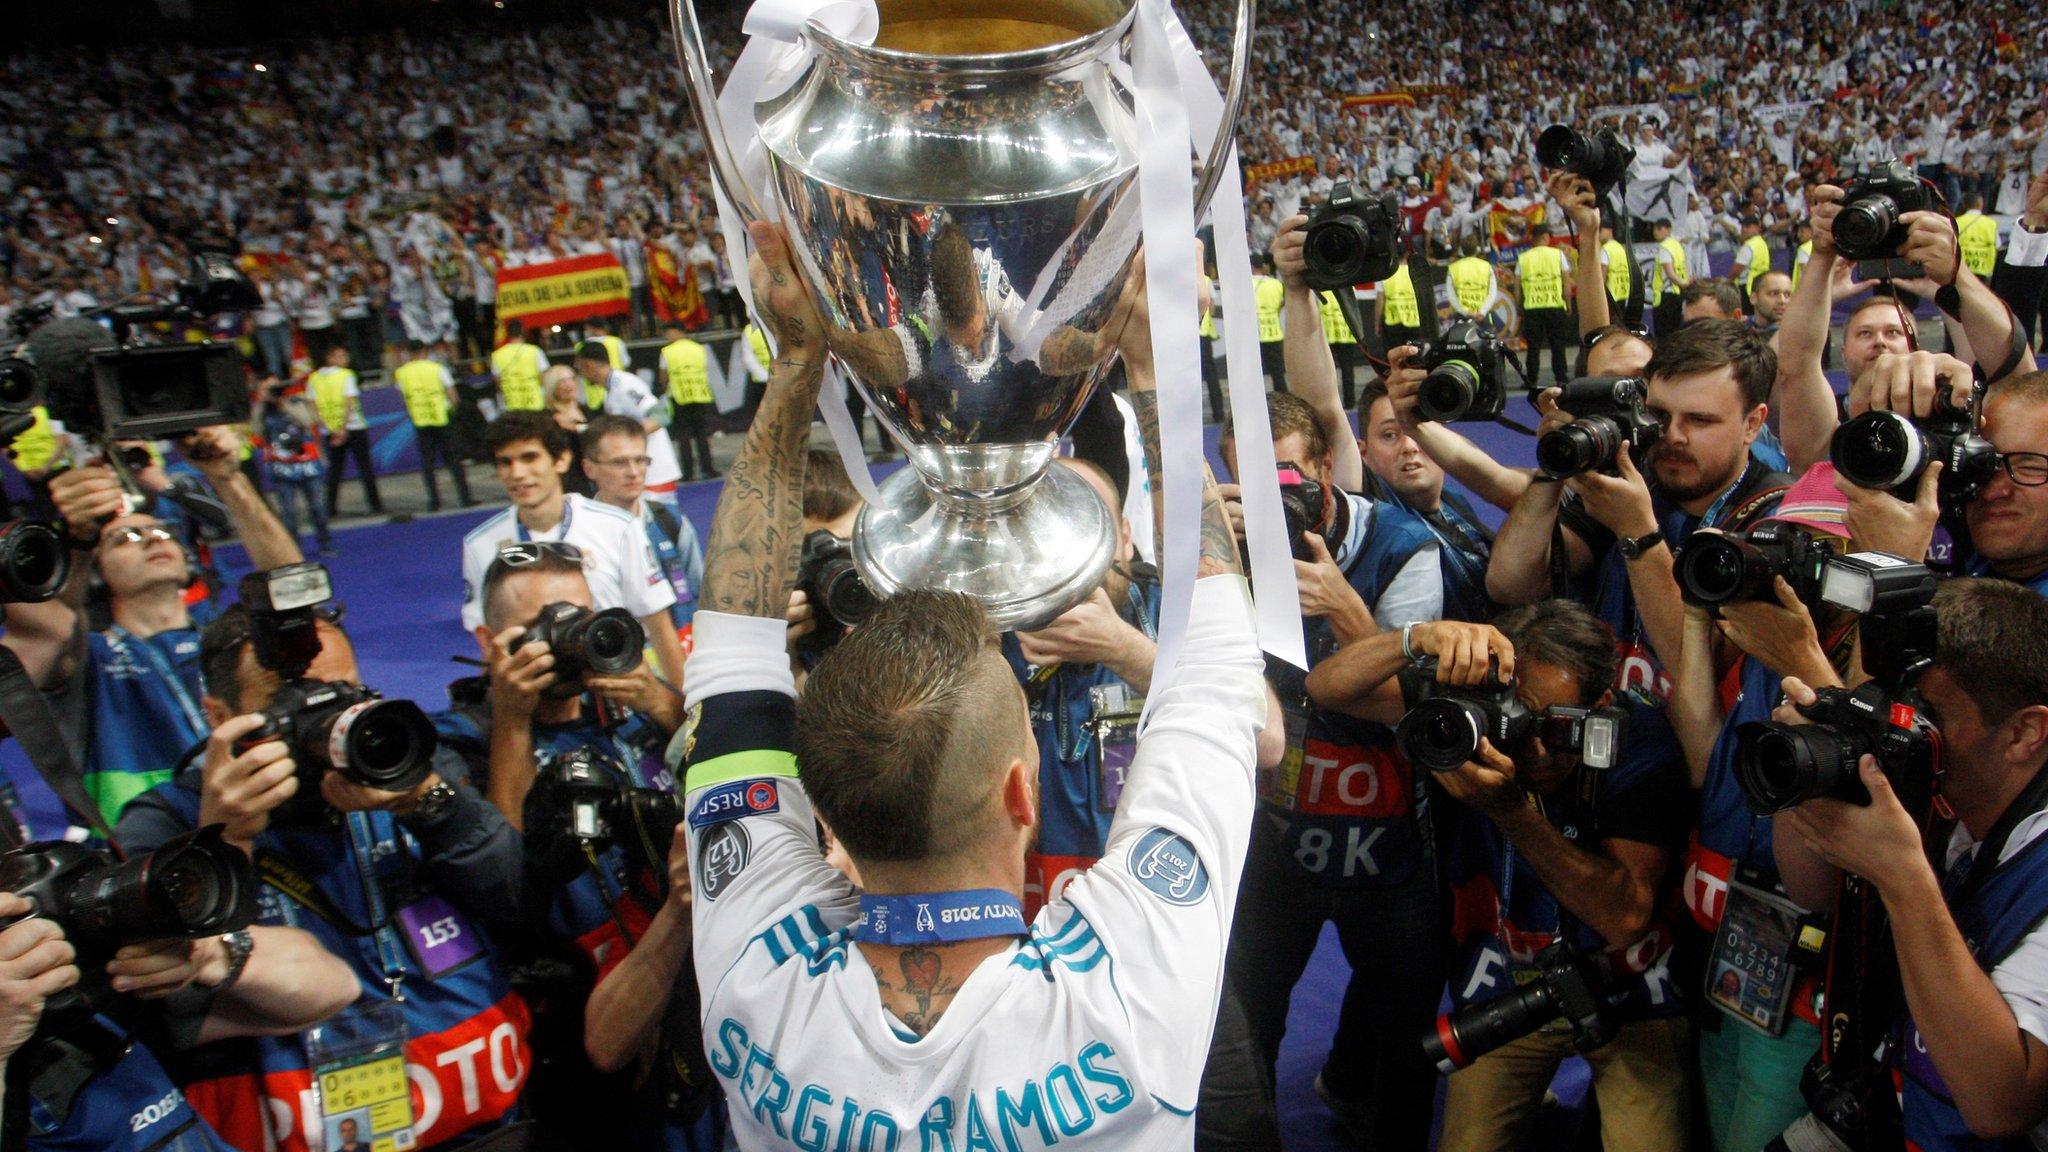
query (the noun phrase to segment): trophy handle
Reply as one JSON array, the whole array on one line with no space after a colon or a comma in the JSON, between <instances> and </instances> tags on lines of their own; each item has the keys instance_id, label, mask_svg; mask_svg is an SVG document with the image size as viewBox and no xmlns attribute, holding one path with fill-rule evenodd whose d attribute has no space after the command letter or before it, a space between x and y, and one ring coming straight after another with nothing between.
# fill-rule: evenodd
<instances>
[{"instance_id":1,"label":"trophy handle","mask_svg":"<svg viewBox=\"0 0 2048 1152\"><path fill-rule=\"evenodd\" d=\"M745 223L761 220L765 215L742 176L736 153L729 143L718 107L718 93L692 0L671 0L672 35L676 52L690 87L692 110L706 141L713 178Z\"/></svg>"},{"instance_id":2,"label":"trophy handle","mask_svg":"<svg viewBox=\"0 0 2048 1152\"><path fill-rule=\"evenodd\" d=\"M1234 133L1246 96L1250 57L1255 28L1255 0L1239 0L1231 69L1224 98L1224 112L1197 187L1194 202L1194 215L1198 224L1206 211L1224 172L1224 161L1232 144ZM674 0L679 7L687 6L690 0ZM692 31L696 22L692 13Z\"/></svg>"}]
</instances>

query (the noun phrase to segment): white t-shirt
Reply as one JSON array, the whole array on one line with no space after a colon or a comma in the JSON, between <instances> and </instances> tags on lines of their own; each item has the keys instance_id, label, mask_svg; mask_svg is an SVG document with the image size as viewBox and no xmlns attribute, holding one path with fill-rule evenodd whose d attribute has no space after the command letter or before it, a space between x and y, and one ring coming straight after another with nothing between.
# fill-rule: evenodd
<instances>
[{"instance_id":1,"label":"white t-shirt","mask_svg":"<svg viewBox=\"0 0 2048 1152\"><path fill-rule=\"evenodd\" d=\"M466 630L483 625L482 591L485 574L503 544L524 540L566 540L583 550L584 568L596 609L623 607L638 619L666 610L674 603L674 591L663 575L639 520L632 513L572 494L566 495L562 521L551 530L530 534L516 520L514 508L507 508L466 534L463 544L464 595L461 619Z\"/></svg>"},{"instance_id":2,"label":"white t-shirt","mask_svg":"<svg viewBox=\"0 0 2048 1152\"><path fill-rule=\"evenodd\" d=\"M689 747L688 801L695 959L710 1064L727 1095L738 1144L756 1150L805 1147L1185 1150L1194 1138L1193 1112L1216 1013L1223 959L1253 814L1252 766L1265 708L1260 656L1242 578L1201 580L1179 673L1158 700L1135 754L1103 859L1068 886L1019 939L975 967L931 1032L919 1039L884 1008L861 944L852 938L858 895L820 854L812 807L795 774L789 695L793 695L781 620L698 612L687 679L693 722L670 752Z\"/></svg>"},{"instance_id":3,"label":"white t-shirt","mask_svg":"<svg viewBox=\"0 0 2048 1152\"><path fill-rule=\"evenodd\" d=\"M654 396L650 385L637 374L614 369L606 383L607 392L604 407L605 413L624 416L644 423L663 407L665 399ZM672 483L680 479L681 472L672 441L665 428L657 428L647 434L647 452L650 462L645 482L650 486Z\"/></svg>"}]
</instances>

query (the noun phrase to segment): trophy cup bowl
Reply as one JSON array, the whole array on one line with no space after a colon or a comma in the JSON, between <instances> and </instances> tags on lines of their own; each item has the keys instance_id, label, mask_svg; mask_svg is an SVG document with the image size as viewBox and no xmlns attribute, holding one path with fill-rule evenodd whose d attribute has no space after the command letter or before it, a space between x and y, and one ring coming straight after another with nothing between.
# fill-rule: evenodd
<instances>
[{"instance_id":1,"label":"trophy cup bowl","mask_svg":"<svg viewBox=\"0 0 2048 1152\"><path fill-rule=\"evenodd\" d=\"M1137 197L1138 125L1120 57L1134 18L1135 0L877 0L880 28L872 45L841 38L814 19L803 28L795 79L755 108L754 131L766 151L771 185L798 265L825 319L827 345L911 465L887 479L856 521L852 553L865 579L882 596L910 587L949 589L977 597L999 629L1040 627L1092 593L1112 559L1119 517L1075 473L1051 466L1058 445L1114 361L1132 262L1142 240ZM688 0L676 0L677 36L718 173L734 203L745 203L715 111ZM1207 202L1240 97L1251 11L1244 0L1230 108L1198 202Z\"/></svg>"}]
</instances>

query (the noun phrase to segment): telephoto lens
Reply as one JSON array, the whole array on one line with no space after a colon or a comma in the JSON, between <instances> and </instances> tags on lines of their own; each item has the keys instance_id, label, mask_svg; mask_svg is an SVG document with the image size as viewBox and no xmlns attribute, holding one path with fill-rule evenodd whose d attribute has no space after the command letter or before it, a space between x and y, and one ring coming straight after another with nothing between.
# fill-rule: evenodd
<instances>
[{"instance_id":1,"label":"telephoto lens","mask_svg":"<svg viewBox=\"0 0 2048 1152\"><path fill-rule=\"evenodd\" d=\"M21 895L35 906L34 914L57 921L74 947L87 956L108 955L127 945L166 939L194 939L244 928L255 919L255 882L247 855L223 841L221 824L177 836L154 851L118 863L102 852L67 842L42 843L0 856L0 889Z\"/></svg>"},{"instance_id":2,"label":"telephoto lens","mask_svg":"<svg viewBox=\"0 0 2048 1152\"><path fill-rule=\"evenodd\" d=\"M0 603L39 603L52 599L62 588L70 573L71 554L55 527L44 521L16 520L0 524Z\"/></svg>"},{"instance_id":3,"label":"telephoto lens","mask_svg":"<svg viewBox=\"0 0 2048 1152\"><path fill-rule=\"evenodd\" d=\"M1584 1053L1611 1041L1619 1024L1599 991L1598 975L1567 942L1560 940L1543 949L1535 958L1536 977L1521 988L1439 1018L1422 1042L1426 1054L1446 1076L1472 1064L1478 1058L1560 1019L1571 1028L1573 1048Z\"/></svg>"},{"instance_id":4,"label":"telephoto lens","mask_svg":"<svg viewBox=\"0 0 2048 1152\"><path fill-rule=\"evenodd\" d=\"M411 792L431 771L438 740L431 721L415 702L383 699L373 690L352 683L300 680L281 687L264 715L265 723L237 743L243 749L273 738L287 743L301 776L301 794L317 797L318 780L330 769L365 787L393 793Z\"/></svg>"},{"instance_id":5,"label":"telephoto lens","mask_svg":"<svg viewBox=\"0 0 2048 1152\"><path fill-rule=\"evenodd\" d=\"M1862 755L1873 750L1868 740L1856 730L1842 730L1823 725L1790 725L1767 721L1757 724L1753 732L1739 735L1738 780L1752 809L1761 816L1784 811L1813 798L1838 795L1851 786L1861 790L1857 764Z\"/></svg>"},{"instance_id":6,"label":"telephoto lens","mask_svg":"<svg viewBox=\"0 0 2048 1152\"><path fill-rule=\"evenodd\" d=\"M1679 549L1673 572L1686 601L1712 607L1740 601L1775 601L1774 578L1783 575L1801 600L1811 604L1819 593L1823 572L1832 553L1811 535L1788 524L1766 523L1745 534L1696 533Z\"/></svg>"},{"instance_id":7,"label":"telephoto lens","mask_svg":"<svg viewBox=\"0 0 2048 1152\"><path fill-rule=\"evenodd\" d=\"M558 677L563 682L578 680L587 673L602 676L621 675L640 666L647 637L641 623L622 607L596 611L564 601L546 605L529 625L519 643L542 642L549 644Z\"/></svg>"},{"instance_id":8,"label":"telephoto lens","mask_svg":"<svg viewBox=\"0 0 2048 1152\"><path fill-rule=\"evenodd\" d=\"M1839 473L1853 484L1868 489L1893 490L1915 485L1935 453L1919 426L1907 417L1891 411L1869 411L1838 426L1831 440L1830 458Z\"/></svg>"},{"instance_id":9,"label":"telephoto lens","mask_svg":"<svg viewBox=\"0 0 2048 1152\"><path fill-rule=\"evenodd\" d=\"M1562 479L1614 466L1623 445L1621 429L1614 420L1601 416L1593 416L1580 419L1544 435L1539 439L1536 452L1539 467L1545 476L1554 479Z\"/></svg>"}]
</instances>

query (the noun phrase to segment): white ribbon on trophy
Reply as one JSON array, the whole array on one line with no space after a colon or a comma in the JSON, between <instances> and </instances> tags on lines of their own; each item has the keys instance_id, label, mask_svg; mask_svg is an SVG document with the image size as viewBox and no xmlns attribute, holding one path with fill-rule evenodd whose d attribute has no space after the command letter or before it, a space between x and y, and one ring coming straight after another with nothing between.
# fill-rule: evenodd
<instances>
[{"instance_id":1,"label":"white ribbon on trophy","mask_svg":"<svg viewBox=\"0 0 2048 1152\"><path fill-rule=\"evenodd\" d=\"M1138 187L1158 388L1165 517L1160 564L1162 591L1158 651L1149 698L1156 699L1169 682L1187 626L1199 553L1204 453L1198 336L1197 245L1190 163L1206 155L1222 122L1224 98L1167 0L1137 0L1132 32L1131 84L1140 127ZM1231 410L1242 489L1260 639L1263 649L1297 666L1306 666L1299 600L1281 509L1258 348L1241 177L1233 144L1213 204ZM752 124L755 104L783 92L802 74L805 57L798 34L813 18L842 39L871 44L880 24L872 0L755 0L742 25L748 39L716 103L725 124ZM849 476L866 501L880 502L835 368L829 368L818 406ZM768 219L776 214L765 146L749 132L731 142L749 200ZM750 251L740 216L715 178L713 186L728 252ZM751 281L742 274L737 284L752 313Z\"/></svg>"}]
</instances>

